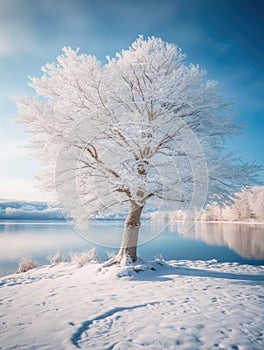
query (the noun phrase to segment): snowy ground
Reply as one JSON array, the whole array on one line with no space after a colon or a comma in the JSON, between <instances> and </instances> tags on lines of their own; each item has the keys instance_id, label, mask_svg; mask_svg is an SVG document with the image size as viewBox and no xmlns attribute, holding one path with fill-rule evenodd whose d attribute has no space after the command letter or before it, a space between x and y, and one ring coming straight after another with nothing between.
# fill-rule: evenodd
<instances>
[{"instance_id":1,"label":"snowy ground","mask_svg":"<svg viewBox=\"0 0 264 350\"><path fill-rule=\"evenodd\" d=\"M169 265L153 262L150 268L137 272L129 268L114 266L102 269L99 263L92 263L81 268L69 263L41 267L22 274L15 274L3 277L0 281L0 349L77 349L144 349L224 349L255 350L264 348L263 324L264 318L264 266L260 267L225 263L210 262L172 261Z\"/></svg>"}]
</instances>

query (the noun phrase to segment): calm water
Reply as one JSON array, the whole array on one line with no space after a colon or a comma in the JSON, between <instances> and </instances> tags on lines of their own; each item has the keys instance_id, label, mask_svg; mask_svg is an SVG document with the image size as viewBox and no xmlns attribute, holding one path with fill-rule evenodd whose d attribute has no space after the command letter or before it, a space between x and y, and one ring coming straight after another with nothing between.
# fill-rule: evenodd
<instances>
[{"instance_id":1,"label":"calm water","mask_svg":"<svg viewBox=\"0 0 264 350\"><path fill-rule=\"evenodd\" d=\"M216 259L223 262L236 262L257 265L264 265L264 225L231 224L211 223L198 223L190 228L187 233L179 233L184 231L181 223L170 224L163 222L146 221L141 225L140 242L138 250L139 255L146 259L151 259L156 255L160 254L166 259L178 259L205 260ZM95 246L98 250L100 259L107 260L107 252L117 251L121 240L123 221L93 221L87 231L77 232L66 222L43 222L0 221L0 276L15 271L21 258L27 255L31 256L38 264L47 264L47 257L58 251L65 253L90 249Z\"/></svg>"}]
</instances>

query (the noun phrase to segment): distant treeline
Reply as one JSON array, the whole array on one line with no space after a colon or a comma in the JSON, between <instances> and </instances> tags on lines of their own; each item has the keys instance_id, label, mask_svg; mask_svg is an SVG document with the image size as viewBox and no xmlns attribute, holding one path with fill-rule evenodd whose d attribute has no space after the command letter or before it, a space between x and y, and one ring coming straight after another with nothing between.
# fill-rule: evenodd
<instances>
[{"instance_id":1,"label":"distant treeline","mask_svg":"<svg viewBox=\"0 0 264 350\"><path fill-rule=\"evenodd\" d=\"M222 208L216 205L212 205L208 207L199 214L198 220L205 221L264 221L264 186L253 187L250 192L248 191L243 191L237 195L237 198L232 206L228 207ZM182 210L177 211L155 212L150 215L151 219L156 220L167 220L171 221L176 220L184 220L186 217L186 212Z\"/></svg>"}]
</instances>

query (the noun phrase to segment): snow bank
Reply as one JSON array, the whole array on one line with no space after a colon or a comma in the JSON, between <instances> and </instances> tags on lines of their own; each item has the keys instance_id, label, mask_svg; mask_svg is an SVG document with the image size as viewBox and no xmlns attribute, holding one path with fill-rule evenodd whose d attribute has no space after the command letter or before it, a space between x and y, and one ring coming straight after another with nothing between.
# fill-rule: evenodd
<instances>
[{"instance_id":1,"label":"snow bank","mask_svg":"<svg viewBox=\"0 0 264 350\"><path fill-rule=\"evenodd\" d=\"M81 268L69 263L37 268L22 274L9 275L0 280L0 320L1 348L6 349L22 348L29 349L102 349L124 350L131 349L221 349L262 349L264 344L263 328L264 272L264 266L252 266L233 263L219 263L215 261L173 261L166 263L161 258L151 263L140 262L136 267L123 268L118 266L103 268L101 263L91 263Z\"/></svg>"}]
</instances>

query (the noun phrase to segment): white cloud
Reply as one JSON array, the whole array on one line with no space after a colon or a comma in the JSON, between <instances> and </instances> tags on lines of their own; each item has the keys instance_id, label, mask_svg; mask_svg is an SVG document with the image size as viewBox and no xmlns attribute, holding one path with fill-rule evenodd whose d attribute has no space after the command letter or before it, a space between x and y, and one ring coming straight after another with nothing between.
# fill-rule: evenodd
<instances>
[{"instance_id":1,"label":"white cloud","mask_svg":"<svg viewBox=\"0 0 264 350\"><path fill-rule=\"evenodd\" d=\"M37 180L27 178L19 177L0 177L0 199L27 200L47 201L51 201L55 199L55 194L40 191L38 188Z\"/></svg>"},{"instance_id":2,"label":"white cloud","mask_svg":"<svg viewBox=\"0 0 264 350\"><path fill-rule=\"evenodd\" d=\"M46 52L55 45L58 40L62 41L62 37L77 30L82 30L87 24L87 13L83 11L81 7L73 1L69 0L57 1L46 0L42 1L20 0L7 0L9 1L0 0L0 57L8 57L12 55L25 54L35 54L39 55ZM50 27L53 28L52 32Z\"/></svg>"},{"instance_id":3,"label":"white cloud","mask_svg":"<svg viewBox=\"0 0 264 350\"><path fill-rule=\"evenodd\" d=\"M29 157L30 153L28 149L24 147L25 145L25 141L20 141L13 138L15 137L5 137L1 132L0 147L0 162L2 157Z\"/></svg>"},{"instance_id":4,"label":"white cloud","mask_svg":"<svg viewBox=\"0 0 264 350\"><path fill-rule=\"evenodd\" d=\"M28 15L27 17L26 8L22 5L29 2L27 1L10 0L8 1L0 1L0 56L7 57L15 53L26 52L31 52L37 45L37 41L33 32L30 28L27 23Z\"/></svg>"},{"instance_id":5,"label":"white cloud","mask_svg":"<svg viewBox=\"0 0 264 350\"><path fill-rule=\"evenodd\" d=\"M13 22L7 23L1 19L0 24L0 56L7 57L15 53L25 52L29 53L33 53L38 46L37 44L37 40L32 32L30 32L28 28L21 23L17 22Z\"/></svg>"}]
</instances>

